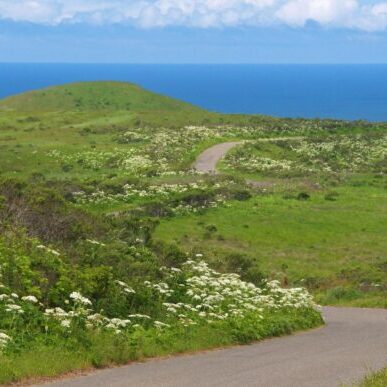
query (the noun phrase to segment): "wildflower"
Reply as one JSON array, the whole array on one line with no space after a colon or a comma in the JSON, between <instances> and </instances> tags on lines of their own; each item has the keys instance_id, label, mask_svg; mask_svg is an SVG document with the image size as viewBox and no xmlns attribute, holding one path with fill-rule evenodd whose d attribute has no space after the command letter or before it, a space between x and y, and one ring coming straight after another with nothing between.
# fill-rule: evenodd
<instances>
[{"instance_id":1,"label":"wildflower","mask_svg":"<svg viewBox=\"0 0 387 387\"><path fill-rule=\"evenodd\" d=\"M103 243L95 240L87 239L85 240L91 244L102 246L107 246Z\"/></svg>"},{"instance_id":2,"label":"wildflower","mask_svg":"<svg viewBox=\"0 0 387 387\"><path fill-rule=\"evenodd\" d=\"M151 318L147 315L141 314L131 314L130 316L129 314L129 318L134 318L145 319L149 319Z\"/></svg>"},{"instance_id":3,"label":"wildflower","mask_svg":"<svg viewBox=\"0 0 387 387\"><path fill-rule=\"evenodd\" d=\"M0 332L0 341L7 341L11 340L11 337L6 334L2 332Z\"/></svg>"},{"instance_id":4,"label":"wildflower","mask_svg":"<svg viewBox=\"0 0 387 387\"><path fill-rule=\"evenodd\" d=\"M165 327L170 327L170 325L159 321L154 321L154 326L158 329L167 328Z\"/></svg>"},{"instance_id":5,"label":"wildflower","mask_svg":"<svg viewBox=\"0 0 387 387\"><path fill-rule=\"evenodd\" d=\"M12 342L12 338L6 334L2 332L0 332L0 350L4 349L11 340Z\"/></svg>"},{"instance_id":6,"label":"wildflower","mask_svg":"<svg viewBox=\"0 0 387 387\"><path fill-rule=\"evenodd\" d=\"M33 303L38 303L38 299L34 296L30 295L28 296L22 297L22 300L25 301Z\"/></svg>"},{"instance_id":7,"label":"wildflower","mask_svg":"<svg viewBox=\"0 0 387 387\"><path fill-rule=\"evenodd\" d=\"M42 249L54 255L59 256L60 254L59 252L48 247L43 245L42 245L35 246L39 249Z\"/></svg>"},{"instance_id":8,"label":"wildflower","mask_svg":"<svg viewBox=\"0 0 387 387\"><path fill-rule=\"evenodd\" d=\"M85 297L84 297L78 292L72 292L69 297L74 300L74 301L84 305L92 305L91 301Z\"/></svg>"},{"instance_id":9,"label":"wildflower","mask_svg":"<svg viewBox=\"0 0 387 387\"><path fill-rule=\"evenodd\" d=\"M127 285L126 283L122 281L116 280L115 282L120 286L122 287L124 292L128 294L136 293L135 292L135 290Z\"/></svg>"},{"instance_id":10,"label":"wildflower","mask_svg":"<svg viewBox=\"0 0 387 387\"><path fill-rule=\"evenodd\" d=\"M69 328L71 324L71 320L62 320L61 322L61 326L65 328Z\"/></svg>"},{"instance_id":11,"label":"wildflower","mask_svg":"<svg viewBox=\"0 0 387 387\"><path fill-rule=\"evenodd\" d=\"M22 310L21 306L14 304L10 304L6 305L6 311L9 312L13 312L17 313L22 314L24 313L23 308Z\"/></svg>"}]
</instances>

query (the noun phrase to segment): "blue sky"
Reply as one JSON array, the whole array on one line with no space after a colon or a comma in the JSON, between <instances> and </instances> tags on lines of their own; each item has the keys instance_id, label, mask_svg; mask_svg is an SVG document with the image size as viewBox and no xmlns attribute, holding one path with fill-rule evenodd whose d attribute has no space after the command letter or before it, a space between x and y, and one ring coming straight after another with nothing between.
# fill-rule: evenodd
<instances>
[{"instance_id":1,"label":"blue sky","mask_svg":"<svg viewBox=\"0 0 387 387\"><path fill-rule=\"evenodd\" d=\"M78 62L141 63L387 63L387 0L178 0L0 0L0 62Z\"/></svg>"}]
</instances>

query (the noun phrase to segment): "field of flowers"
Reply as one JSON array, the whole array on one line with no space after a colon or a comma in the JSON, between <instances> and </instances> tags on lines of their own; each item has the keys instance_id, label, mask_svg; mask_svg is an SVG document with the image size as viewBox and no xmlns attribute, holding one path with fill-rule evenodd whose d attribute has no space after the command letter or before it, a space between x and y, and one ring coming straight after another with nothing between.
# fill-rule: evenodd
<instances>
[{"instance_id":1,"label":"field of flowers","mask_svg":"<svg viewBox=\"0 0 387 387\"><path fill-rule=\"evenodd\" d=\"M127 132L117 137L116 141L120 144L126 144L126 148L116 147L109 151L93 150L66 154L58 150L49 151L48 155L62 164L80 166L86 169L100 170L104 168L116 169L141 176L152 170L154 175L173 175L189 171L188 156L202 144L217 143L225 139L243 139L248 140L244 148L230 154L227 160L227 165L248 171L271 172L293 170L312 173L319 172L334 172L340 170L357 171L366 169L372 165L383 160L386 153L386 136L382 134L370 136L366 135L312 137L303 139L298 135L307 132L300 129L290 132L291 137L280 137L287 131L269 132L258 128L246 127L235 128L226 126L209 128L204 127L185 127L178 129L159 128L159 130L141 128ZM279 159L256 155L253 153L266 153L261 139L274 139L270 143L278 147L284 157Z\"/></svg>"},{"instance_id":2,"label":"field of flowers","mask_svg":"<svg viewBox=\"0 0 387 387\"><path fill-rule=\"evenodd\" d=\"M279 140L273 139L269 144L261 141L249 142L228 155L224 164L226 168L243 172L260 174L268 176L297 176L326 174L365 173L372 171L374 173L385 173L387 166L386 162L387 154L387 136L382 134L372 135L349 135L321 137L311 137L300 139Z\"/></svg>"}]
</instances>

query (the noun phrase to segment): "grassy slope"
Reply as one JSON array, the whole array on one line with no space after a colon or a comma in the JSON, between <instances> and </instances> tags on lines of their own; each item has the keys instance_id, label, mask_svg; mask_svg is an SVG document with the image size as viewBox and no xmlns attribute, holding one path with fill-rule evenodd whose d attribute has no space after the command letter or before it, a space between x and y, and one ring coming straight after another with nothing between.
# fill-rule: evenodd
<instances>
[{"instance_id":1,"label":"grassy slope","mask_svg":"<svg viewBox=\"0 0 387 387\"><path fill-rule=\"evenodd\" d=\"M313 195L312 200L306 203L282 199L283 188L279 188L276 195L259 198L227 208L211 211L202 217L190 216L163 221L156 234L156 238L177 242L187 248L202 244L220 252L235 251L247 253L257 260L266 273L273 276L281 275L296 283L303 279L318 292L323 291L326 303L363 303L370 305L385 305L378 295L367 301L357 301L358 293L345 294L336 299L341 290L337 289L327 295L327 289L358 283L385 280L385 256L383 252L386 203L385 189L381 183L379 188L345 186L340 188L340 197L334 202L324 200L324 192ZM240 126L250 122L273 123L279 120L256 116L222 115L207 112L191 105L146 91L132 84L113 82L86 82L55 87L23 94L0 101L0 108L6 109L0 116L0 168L3 175L27 178L35 173L43 174L46 178L63 180L88 179L105 180L112 172L120 178L125 178L126 172L107 168L99 170L85 170L77 165L69 172L64 172L59 163L46 154L54 148L68 153L94 149L104 151L126 150L129 145L116 143L113 138L122 131L132 127L140 127L144 124L154 125L158 131L163 125L210 124L233 123ZM215 138L206 140L192 148L186 160L187 166L203 148L221 139ZM198 222L215 224L220 231L209 240L204 238L205 230ZM259 153L265 156L277 156L278 149L270 144L263 144ZM250 174L250 178L262 180L263 176ZM291 186L298 180L293 178L289 180ZM232 172L239 176L248 176L239 172ZM133 147L142 145L129 144Z\"/></svg>"},{"instance_id":2,"label":"grassy slope","mask_svg":"<svg viewBox=\"0 0 387 387\"><path fill-rule=\"evenodd\" d=\"M213 119L213 115L186 103L152 93L130 84L109 82L97 82L66 85L22 94L0 101L0 133L0 167L4 174L13 175L29 175L33 173L42 173L53 178L64 177L61 173L55 172L55 162L46 156L47 151L55 148L65 152L96 148L110 151L120 146L112 139L120 130L145 125L150 122L157 126L176 124L186 122L196 123L203 119ZM86 135L82 131L95 129L97 130Z\"/></svg>"},{"instance_id":3,"label":"grassy slope","mask_svg":"<svg viewBox=\"0 0 387 387\"><path fill-rule=\"evenodd\" d=\"M243 125L262 121L261 116L230 116L207 112L191 105L145 91L133 85L113 82L97 82L66 85L23 94L0 101L0 177L14 176L28 182L33 174L39 174L52 181L66 180L69 186L78 179L82 181L91 180L107 181L108 174L117 173L119 178L125 178L127 172L105 168L98 170L86 170L77 165L69 173L62 170L60 164L48 156L49 151L55 149L68 154L92 150L103 151L127 150L132 147L142 147L142 143L120 144L114 139L117 135L131 128L153 128L160 131L164 128L179 128L189 125L215 125L231 123ZM236 327L223 323L218 326L199 326L192 330L177 328L164 334L157 331L119 341L111 335L86 338L80 343L68 340L64 343L54 342L50 348L45 344L30 351L0 355L0 383L20 380L24 378L55 375L71 370L125 363L129 360L246 342L293 332L297 330L311 328L321 324L321 318L317 312L310 311L309 315L293 313L288 314L276 313L263 324L257 320L252 324ZM188 150L184 163L190 164L196 155L206 147L222 139L206 138L201 143L196 143ZM149 178L157 183L161 178ZM190 175L180 179L192 179Z\"/></svg>"},{"instance_id":4,"label":"grassy slope","mask_svg":"<svg viewBox=\"0 0 387 387\"><path fill-rule=\"evenodd\" d=\"M189 125L215 125L223 123L235 123L239 125L253 121L262 121L260 116L221 115L209 112L189 104L144 90L133 84L117 82L83 82L49 88L25 93L0 100L0 169L3 175L25 177L35 173L41 173L50 178L95 178L108 171L98 172L74 170L72 174L65 174L57 168L57 163L46 155L49 150L56 149L66 152L74 152L95 149L102 151L112 151L117 148L125 150L128 145L121 145L113 140L118 133L132 128L151 127L157 128L168 127L180 128Z\"/></svg>"},{"instance_id":5,"label":"grassy slope","mask_svg":"<svg viewBox=\"0 0 387 387\"><path fill-rule=\"evenodd\" d=\"M292 284L306 285L318 295L321 302L328 304L336 304L387 307L385 293L374 289L368 285L366 294L358 290L350 290L361 284L384 283L387 279L385 250L387 222L387 196L384 187L370 187L366 185L362 187L345 186L336 189L339 195L336 201L324 200L325 192L315 192L309 201L300 201L293 199L284 199L282 193L252 198L249 202L235 202L231 206L212 210L203 215L193 215L166 220L156 229L155 238L177 243L188 249L195 247L210 252L208 254L225 256L231 252L248 253L269 276L282 278ZM211 234L207 230L209 225L214 225L218 231Z\"/></svg>"},{"instance_id":6,"label":"grassy slope","mask_svg":"<svg viewBox=\"0 0 387 387\"><path fill-rule=\"evenodd\" d=\"M136 85L122 82L84 82L52 87L40 90L33 91L10 97L0 101L0 109L22 112L34 112L67 111L76 110L80 111L101 110L116 111L120 110L127 111L161 111L165 112L170 111L200 111L201 109L175 99L153 93L145 90Z\"/></svg>"},{"instance_id":7,"label":"grassy slope","mask_svg":"<svg viewBox=\"0 0 387 387\"><path fill-rule=\"evenodd\" d=\"M162 221L155 238L179 243L185 248L197 247L219 254L218 260L233 250L251 255L270 276L283 278L292 283L306 284L315 291L323 302L350 305L387 306L384 294L377 290L364 293L349 288L362 282L386 281L385 238L386 222L386 192L381 183L355 187L348 185L337 188L340 197L333 202L324 199L324 191L313 193L310 201L284 200L282 187L272 195L254 197L250 201L232 203L231 207L210 210L202 216L190 215ZM280 120L260 116L224 115L207 112L191 105L145 91L134 85L114 82L98 82L67 85L24 94L0 101L0 169L2 175L27 178L33 173L41 173L50 179L104 179L111 170L83 171L76 169L70 173L64 173L53 160L46 156L47 150L56 149L71 152L88 149L108 150L125 149L128 145L118 145L113 139L117 132L133 127L183 127L187 125L276 125ZM42 348L41 352L25 353L21 356L0 359L4 366L0 368L0 380L9 381L36 375L53 375L73 369L124 362L131 358L138 358L241 342L234 335L224 329L218 332L201 327L188 338L179 331L174 337L159 338L146 337L138 353L124 346L117 352L117 343L98 338L87 351L69 349L68 353L49 348ZM297 329L315 326L319 321L297 321L285 318L278 318L262 336L282 334ZM213 143L214 139L208 139L191 150L189 161L204 147ZM211 233L205 228L209 225L215 225L218 231Z\"/></svg>"},{"instance_id":8,"label":"grassy slope","mask_svg":"<svg viewBox=\"0 0 387 387\"><path fill-rule=\"evenodd\" d=\"M290 282L298 283L302 278L317 292L323 292L323 301L330 303L385 305L378 292L367 301L355 292L342 294L340 287L364 282L371 283L385 278L385 256L383 252L386 203L385 191L382 185L378 188L342 186L339 199L334 202L324 200L324 192L314 195L311 201L306 203L282 199L283 188L279 188L277 195L259 198L227 208L211 211L202 217L190 216L163 221L156 234L156 238L177 242L187 248L197 245L204 245L221 252L236 251L246 253L253 257L269 275L287 277ZM35 173L40 173L51 179L95 179L104 180L112 172L125 179L126 172L107 168L100 170L86 170L76 165L70 172L64 173L58 163L46 154L54 148L68 153L94 149L101 151L127 150L128 146L114 141L116 134L123 130L145 124L154 125L157 130L164 125L217 124L232 122L237 125L244 125L253 120L265 123L277 120L256 116L221 115L204 111L191 105L146 91L132 84L113 82L86 82L55 87L23 94L0 101L0 108L6 109L0 116L0 168L3 175L27 178ZM187 157L187 165L204 147L222 139L213 138L195 146ZM206 231L198 222L217 225L219 232L209 240L204 238ZM278 149L270 144L263 144L259 154L266 156L277 156ZM227 170L235 174L260 180L266 177L244 174ZM289 180L291 186L298 180L293 178ZM64 112L49 111L60 109Z\"/></svg>"}]
</instances>

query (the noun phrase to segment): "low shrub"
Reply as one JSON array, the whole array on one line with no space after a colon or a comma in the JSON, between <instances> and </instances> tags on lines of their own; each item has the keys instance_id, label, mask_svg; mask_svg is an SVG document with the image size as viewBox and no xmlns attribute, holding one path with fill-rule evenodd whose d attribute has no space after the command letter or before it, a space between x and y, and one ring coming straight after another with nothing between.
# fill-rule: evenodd
<instances>
[{"instance_id":1,"label":"low shrub","mask_svg":"<svg viewBox=\"0 0 387 387\"><path fill-rule=\"evenodd\" d=\"M72 290L63 301L47 298L40 299L46 289L32 286L41 280L35 277L28 259L19 260L19 279L27 281L26 285L19 286L20 292L15 292L7 263L4 259L0 260L0 381L14 381L24 377L41 375L48 376L74 369L88 366L101 367L113 363L119 364L134 359L197 348L208 348L218 345L248 342L270 336L285 334L297 329L309 328L321 324L321 316L308 292L304 288L282 289L277 281L261 281L260 287L244 281L236 274L222 274L210 268L202 259L201 253L193 258L184 261L177 267L161 267L158 272L159 280L138 282L136 290L125 281L115 279L108 270L104 272L101 267L94 267L96 278L90 282L102 287L101 292L108 296L114 308L102 309L100 300L86 297L77 290ZM34 247L44 254L59 257L56 251L48 247L41 245ZM65 283L71 279L59 278L53 287L62 290ZM85 284L90 281L85 274L82 285L89 295L96 292ZM239 257L235 261L240 264L244 260ZM38 360L44 364L35 368ZM99 244L96 240L90 244ZM32 349L36 356L31 356Z\"/></svg>"}]
</instances>

